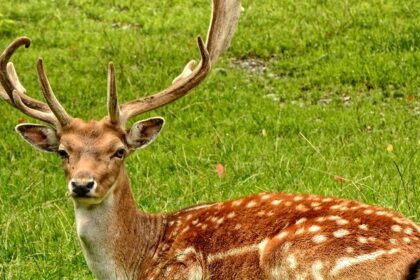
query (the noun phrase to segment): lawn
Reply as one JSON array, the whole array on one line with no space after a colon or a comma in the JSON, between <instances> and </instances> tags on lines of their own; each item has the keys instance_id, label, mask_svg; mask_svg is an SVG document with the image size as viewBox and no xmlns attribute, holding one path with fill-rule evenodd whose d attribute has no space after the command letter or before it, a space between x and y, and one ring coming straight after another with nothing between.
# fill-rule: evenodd
<instances>
[{"instance_id":1,"label":"lawn","mask_svg":"<svg viewBox=\"0 0 420 280\"><path fill-rule=\"evenodd\" d=\"M365 1L243 0L244 12L230 49L223 56L205 82L188 96L173 104L144 115L144 118L159 115L166 118L166 126L155 143L130 157L127 162L138 207L147 212L171 211L197 203L224 200L262 191L323 194L349 198L394 209L419 222L420 216L419 176L420 160L420 1ZM13 59L21 79L30 95L41 98L35 67L36 58L42 55L53 90L72 116L98 119L106 114L106 72L108 61L114 61L117 71L120 100L125 101L163 89L178 75L188 60L199 57L195 37L200 34L205 35L210 13L210 0L136 1L73 1L3 0L0 5L0 49L6 47L16 36L26 35L32 39L32 48L19 50ZM31 120L2 101L0 110L0 279L91 279L75 234L72 202L65 195L66 183L57 155L38 152L24 142L14 131L15 124ZM217 176L216 164L224 165L224 176Z\"/></svg>"}]
</instances>

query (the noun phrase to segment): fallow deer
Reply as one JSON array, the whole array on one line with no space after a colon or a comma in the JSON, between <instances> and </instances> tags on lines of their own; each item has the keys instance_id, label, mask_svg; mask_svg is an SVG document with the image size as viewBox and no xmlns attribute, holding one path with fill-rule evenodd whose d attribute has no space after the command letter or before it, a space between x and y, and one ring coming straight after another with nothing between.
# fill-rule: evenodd
<instances>
[{"instance_id":1,"label":"fallow deer","mask_svg":"<svg viewBox=\"0 0 420 280\"><path fill-rule=\"evenodd\" d=\"M114 67L109 63L108 76L108 115L99 121L86 122L70 116L56 99L45 74L42 59L37 61L37 70L45 103L29 97L19 80L10 58L20 46L29 46L30 40L22 36L10 44L0 57L0 96L8 103L28 115L52 125L20 124L15 129L28 142L41 150L57 153L62 159L68 183L68 191L74 202L77 232L87 264L97 279L310 279L317 280L337 279L350 280L373 279L420 279L420 227L415 223L393 211L355 201L320 196L267 193L249 196L230 201L195 206L175 212L151 215L137 210L132 194L128 175L123 163L125 158L135 150L146 146L154 140L164 124L163 118L152 118L137 122L128 130L124 127L129 119L178 99L202 82L221 53L226 49L235 30L241 9L239 0L213 0L212 17L206 43L197 38L202 60L194 69L194 62L188 63L181 75L166 89L156 94L118 105Z\"/></svg>"}]
</instances>

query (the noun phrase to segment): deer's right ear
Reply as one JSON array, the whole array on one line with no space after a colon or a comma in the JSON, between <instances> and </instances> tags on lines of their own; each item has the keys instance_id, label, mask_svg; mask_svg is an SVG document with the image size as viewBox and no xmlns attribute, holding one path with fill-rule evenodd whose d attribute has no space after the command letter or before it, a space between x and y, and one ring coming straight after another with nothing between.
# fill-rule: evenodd
<instances>
[{"instance_id":1,"label":"deer's right ear","mask_svg":"<svg viewBox=\"0 0 420 280\"><path fill-rule=\"evenodd\" d=\"M16 132L20 134L26 141L35 147L43 151L50 152L57 152L59 143L56 130L48 126L41 125L35 124L20 124L15 127Z\"/></svg>"}]
</instances>

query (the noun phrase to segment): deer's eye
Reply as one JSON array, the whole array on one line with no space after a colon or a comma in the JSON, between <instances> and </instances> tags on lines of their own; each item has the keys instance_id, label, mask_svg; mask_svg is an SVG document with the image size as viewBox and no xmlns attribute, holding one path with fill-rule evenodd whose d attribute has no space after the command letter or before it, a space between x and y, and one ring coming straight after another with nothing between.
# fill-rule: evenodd
<instances>
[{"instance_id":1,"label":"deer's eye","mask_svg":"<svg viewBox=\"0 0 420 280\"><path fill-rule=\"evenodd\" d=\"M123 148L118 149L115 153L114 153L112 157L121 158L123 158L126 153L126 150Z\"/></svg>"},{"instance_id":2,"label":"deer's eye","mask_svg":"<svg viewBox=\"0 0 420 280\"><path fill-rule=\"evenodd\" d=\"M69 158L69 155L65 150L61 149L59 151L58 149L58 154L62 159L66 159Z\"/></svg>"}]
</instances>

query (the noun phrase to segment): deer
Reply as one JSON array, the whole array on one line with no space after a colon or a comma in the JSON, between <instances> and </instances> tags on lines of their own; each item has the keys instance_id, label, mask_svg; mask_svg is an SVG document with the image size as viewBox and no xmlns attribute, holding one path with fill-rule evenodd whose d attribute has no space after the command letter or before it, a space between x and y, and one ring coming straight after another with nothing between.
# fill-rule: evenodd
<instances>
[{"instance_id":1,"label":"deer","mask_svg":"<svg viewBox=\"0 0 420 280\"><path fill-rule=\"evenodd\" d=\"M28 96L10 59L19 46L30 47L30 39L20 36L8 46L0 56L0 95L5 102L29 116L47 124L18 124L15 131L28 143L40 150L56 154L61 157L67 184L67 192L73 201L77 234L88 267L97 279L172 279L176 280L233 279L307 279L317 280L406 279L420 279L420 226L413 221L394 211L356 201L312 194L260 193L227 201L196 205L170 213L149 214L137 209L124 161L132 153L149 145L154 141L164 125L164 118L155 117L135 122L130 129L126 128L127 121L139 115L170 103L184 96L203 81L219 57L229 45L240 17L241 7L239 0L213 0L211 18L206 43L199 36L197 40L201 58L198 64L192 59L170 86L160 92L122 104L118 103L115 68L111 62L108 66L107 104L108 115L98 121L92 120L86 122L68 114L56 97L47 78L42 58L38 59L36 66L42 93L46 103Z\"/></svg>"}]
</instances>

